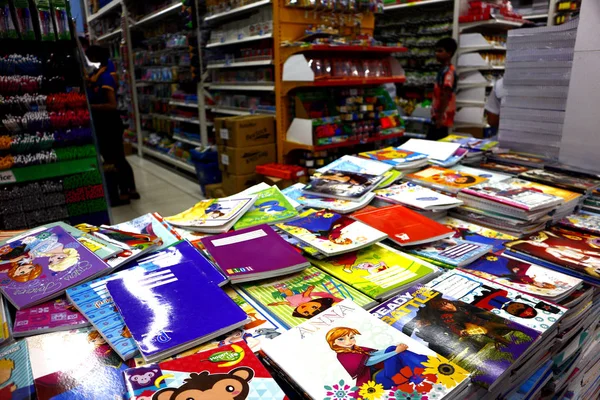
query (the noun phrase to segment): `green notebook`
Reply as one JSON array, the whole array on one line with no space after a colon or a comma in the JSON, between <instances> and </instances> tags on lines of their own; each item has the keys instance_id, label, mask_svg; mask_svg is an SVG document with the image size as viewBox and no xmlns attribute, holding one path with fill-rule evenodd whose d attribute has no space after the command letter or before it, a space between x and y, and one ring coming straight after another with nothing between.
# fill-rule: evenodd
<instances>
[{"instance_id":1,"label":"green notebook","mask_svg":"<svg viewBox=\"0 0 600 400\"><path fill-rule=\"evenodd\" d=\"M317 315L345 299L350 299L358 305L364 308L369 308L377 304L374 300L315 267L310 267L301 272L281 278L244 284L241 287L246 293L283 324L289 327L294 327Z\"/></svg>"},{"instance_id":2,"label":"green notebook","mask_svg":"<svg viewBox=\"0 0 600 400\"><path fill-rule=\"evenodd\" d=\"M269 188L256 193L257 198L253 205L234 225L234 229L237 230L263 224L271 224L285 221L298 216L298 213L276 186L273 186Z\"/></svg>"},{"instance_id":3,"label":"green notebook","mask_svg":"<svg viewBox=\"0 0 600 400\"><path fill-rule=\"evenodd\" d=\"M402 253L382 244L375 245L356 251L320 260L312 259L311 263L349 285L374 299L386 299L406 288L411 286L437 271L437 267L431 265L413 256Z\"/></svg>"}]
</instances>

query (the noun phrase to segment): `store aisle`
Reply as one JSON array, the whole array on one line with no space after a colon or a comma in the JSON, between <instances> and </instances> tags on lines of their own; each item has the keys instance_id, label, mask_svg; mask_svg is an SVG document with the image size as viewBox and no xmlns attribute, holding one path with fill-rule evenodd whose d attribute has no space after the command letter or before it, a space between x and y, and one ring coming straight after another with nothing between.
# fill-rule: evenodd
<instances>
[{"instance_id":1,"label":"store aisle","mask_svg":"<svg viewBox=\"0 0 600 400\"><path fill-rule=\"evenodd\" d=\"M164 216L172 215L190 207L203 198L199 184L151 161L132 155L127 158L134 171L137 189L141 196L140 200L132 201L130 205L121 206L112 208L112 215L113 223L118 223L132 219L146 213L155 211Z\"/></svg>"}]
</instances>

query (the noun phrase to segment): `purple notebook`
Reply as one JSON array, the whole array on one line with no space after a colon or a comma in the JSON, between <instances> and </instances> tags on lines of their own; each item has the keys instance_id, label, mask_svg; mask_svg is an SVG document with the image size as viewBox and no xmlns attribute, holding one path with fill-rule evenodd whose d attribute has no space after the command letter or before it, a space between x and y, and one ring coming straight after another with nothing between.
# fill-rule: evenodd
<instances>
[{"instance_id":1,"label":"purple notebook","mask_svg":"<svg viewBox=\"0 0 600 400\"><path fill-rule=\"evenodd\" d=\"M150 272L139 270L132 271L121 278L107 282L107 288L124 321L146 362L153 362L183 351L244 325L248 320L246 313L216 285L208 281L206 275L197 268L190 268L190 263L173 266Z\"/></svg>"},{"instance_id":2,"label":"purple notebook","mask_svg":"<svg viewBox=\"0 0 600 400\"><path fill-rule=\"evenodd\" d=\"M32 306L51 299L60 295L69 287L98 276L109 270L109 266L65 231L62 227L55 226L34 229L8 240L0 249L0 284L0 289L7 299L18 309Z\"/></svg>"},{"instance_id":3,"label":"purple notebook","mask_svg":"<svg viewBox=\"0 0 600 400\"><path fill-rule=\"evenodd\" d=\"M274 277L299 271L305 269L310 265L306 259L281 237L268 225L263 224L257 226L214 236L203 238L202 243L224 273L235 283Z\"/></svg>"},{"instance_id":4,"label":"purple notebook","mask_svg":"<svg viewBox=\"0 0 600 400\"><path fill-rule=\"evenodd\" d=\"M70 330L85 327L91 325L89 321L73 306L63 297L53 300L28 308L17 311L16 313L13 333L15 337L19 337L28 336L57 331Z\"/></svg>"}]
</instances>

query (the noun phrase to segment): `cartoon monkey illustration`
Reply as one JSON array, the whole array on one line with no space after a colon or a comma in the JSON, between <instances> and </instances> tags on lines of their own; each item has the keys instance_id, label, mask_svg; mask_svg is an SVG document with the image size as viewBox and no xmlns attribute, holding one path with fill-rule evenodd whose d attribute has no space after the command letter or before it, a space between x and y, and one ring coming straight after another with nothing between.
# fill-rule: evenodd
<instances>
[{"instance_id":1,"label":"cartoon monkey illustration","mask_svg":"<svg viewBox=\"0 0 600 400\"><path fill-rule=\"evenodd\" d=\"M240 367L232 370L227 373L211 374L207 371L204 371L199 374L195 373L191 373L189 378L184 380L184 384L178 388L168 388L160 390L153 395L152 400L175 400L179 399L194 400L242 400L246 399L249 393L250 389L248 382L254 377L254 372L251 368L245 367Z\"/></svg>"}]
</instances>

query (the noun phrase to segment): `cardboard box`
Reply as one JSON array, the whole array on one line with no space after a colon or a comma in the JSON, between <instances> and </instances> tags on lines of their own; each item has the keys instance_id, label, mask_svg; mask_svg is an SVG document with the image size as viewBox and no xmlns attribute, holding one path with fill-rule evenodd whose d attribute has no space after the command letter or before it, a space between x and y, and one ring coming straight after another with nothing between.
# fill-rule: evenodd
<instances>
[{"instance_id":1,"label":"cardboard box","mask_svg":"<svg viewBox=\"0 0 600 400\"><path fill-rule=\"evenodd\" d=\"M219 183L215 184L209 184L204 186L204 193L206 198L221 198L226 196L225 192L224 192L222 183Z\"/></svg>"},{"instance_id":2,"label":"cardboard box","mask_svg":"<svg viewBox=\"0 0 600 400\"><path fill-rule=\"evenodd\" d=\"M233 147L247 147L275 143L275 128L274 117L261 115L243 116L220 118L215 118L216 140L218 145Z\"/></svg>"},{"instance_id":3,"label":"cardboard box","mask_svg":"<svg viewBox=\"0 0 600 400\"><path fill-rule=\"evenodd\" d=\"M254 173L241 175L237 175L231 174L224 172L222 176L222 186L223 190L227 196L233 195L238 193L256 184L260 183L260 176Z\"/></svg>"},{"instance_id":4,"label":"cardboard box","mask_svg":"<svg viewBox=\"0 0 600 400\"><path fill-rule=\"evenodd\" d=\"M249 147L240 147L218 146L219 158L219 168L224 172L237 175L243 175L255 173L255 166L275 162L277 156L275 144L264 145Z\"/></svg>"},{"instance_id":5,"label":"cardboard box","mask_svg":"<svg viewBox=\"0 0 600 400\"><path fill-rule=\"evenodd\" d=\"M262 181L270 185L271 186L275 185L276 186L281 190L282 190L295 184L299 182L306 183L306 179L302 180L296 180L284 179L276 177L267 176L263 176Z\"/></svg>"}]
</instances>

